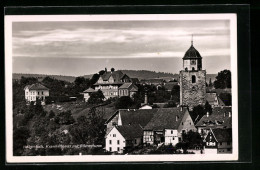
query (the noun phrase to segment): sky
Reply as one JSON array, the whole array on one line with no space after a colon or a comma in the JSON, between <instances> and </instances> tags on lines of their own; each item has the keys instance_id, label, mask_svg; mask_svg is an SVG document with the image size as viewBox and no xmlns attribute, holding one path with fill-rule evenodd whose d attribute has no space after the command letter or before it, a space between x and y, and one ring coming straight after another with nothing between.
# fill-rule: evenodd
<instances>
[{"instance_id":1,"label":"sky","mask_svg":"<svg viewBox=\"0 0 260 170\"><path fill-rule=\"evenodd\" d=\"M12 26L13 72L18 73L52 74L57 75L67 75L78 76L96 73L105 68L109 68L132 70L147 70L174 73L178 73L182 68L182 58L190 46L193 33L193 45L200 53L203 58L203 63L202 67L207 70L207 73L217 73L224 69L230 69L230 32L228 20L180 20L166 21L162 20L160 21L73 21L59 22L55 21L49 22L44 21L38 22L14 22Z\"/></svg>"}]
</instances>

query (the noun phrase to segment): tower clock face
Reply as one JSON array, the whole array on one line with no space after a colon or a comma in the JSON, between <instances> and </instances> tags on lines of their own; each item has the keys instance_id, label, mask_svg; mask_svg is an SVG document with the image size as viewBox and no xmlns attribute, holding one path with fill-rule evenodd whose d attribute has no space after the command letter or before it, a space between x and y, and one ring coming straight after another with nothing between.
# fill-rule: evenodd
<instances>
[{"instance_id":1,"label":"tower clock face","mask_svg":"<svg viewBox=\"0 0 260 170\"><path fill-rule=\"evenodd\" d=\"M196 60L191 60L191 65L196 65Z\"/></svg>"}]
</instances>

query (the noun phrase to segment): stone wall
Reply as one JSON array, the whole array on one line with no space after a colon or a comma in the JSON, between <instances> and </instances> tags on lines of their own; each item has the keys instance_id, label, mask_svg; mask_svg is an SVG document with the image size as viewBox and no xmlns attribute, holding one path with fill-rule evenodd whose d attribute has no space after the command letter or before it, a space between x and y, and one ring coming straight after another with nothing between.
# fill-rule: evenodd
<instances>
[{"instance_id":1,"label":"stone wall","mask_svg":"<svg viewBox=\"0 0 260 170\"><path fill-rule=\"evenodd\" d=\"M187 106L192 110L193 107L199 105L204 105L206 101L205 99L206 95L206 72L205 70L193 71L186 71L182 70L181 72L180 70L180 105ZM196 82L194 83L192 83L192 78L193 74L196 78Z\"/></svg>"}]
</instances>

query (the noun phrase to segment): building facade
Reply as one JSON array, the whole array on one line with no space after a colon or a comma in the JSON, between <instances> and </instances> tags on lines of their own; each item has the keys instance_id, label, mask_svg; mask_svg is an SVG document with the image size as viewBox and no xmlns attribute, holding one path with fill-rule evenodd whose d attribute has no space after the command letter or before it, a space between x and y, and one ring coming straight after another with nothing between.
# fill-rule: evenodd
<instances>
[{"instance_id":1,"label":"building facade","mask_svg":"<svg viewBox=\"0 0 260 170\"><path fill-rule=\"evenodd\" d=\"M206 70L202 70L202 58L199 52L194 48L193 43L192 43L190 48L188 49L183 58L183 70L181 70L179 76L180 82L180 105L189 107L190 110L192 110L194 106L200 105L204 105L206 101Z\"/></svg>"},{"instance_id":2,"label":"building facade","mask_svg":"<svg viewBox=\"0 0 260 170\"><path fill-rule=\"evenodd\" d=\"M25 92L25 100L29 102L36 101L36 99L40 99L41 101L45 101L45 99L48 95L49 97L49 89L41 84L39 83L34 84L25 86L24 90Z\"/></svg>"}]
</instances>

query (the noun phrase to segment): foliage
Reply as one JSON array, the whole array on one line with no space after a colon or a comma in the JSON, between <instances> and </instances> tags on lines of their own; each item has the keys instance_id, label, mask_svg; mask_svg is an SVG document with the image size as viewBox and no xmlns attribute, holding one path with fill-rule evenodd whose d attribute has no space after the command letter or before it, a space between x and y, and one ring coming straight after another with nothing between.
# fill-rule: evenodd
<instances>
[{"instance_id":1,"label":"foliage","mask_svg":"<svg viewBox=\"0 0 260 170\"><path fill-rule=\"evenodd\" d=\"M27 139L30 135L30 132L28 128L26 127L20 127L18 128L14 128L13 135L13 148L14 156L18 156L22 155L24 149L23 148L27 143Z\"/></svg>"},{"instance_id":2,"label":"foliage","mask_svg":"<svg viewBox=\"0 0 260 170\"><path fill-rule=\"evenodd\" d=\"M174 101L170 100L168 102L164 107L165 108L177 107L176 103Z\"/></svg>"},{"instance_id":3,"label":"foliage","mask_svg":"<svg viewBox=\"0 0 260 170\"><path fill-rule=\"evenodd\" d=\"M102 91L100 90L99 90L96 92L91 93L89 99L88 98L88 103L93 104L97 104L102 103L104 98L105 98Z\"/></svg>"},{"instance_id":4,"label":"foliage","mask_svg":"<svg viewBox=\"0 0 260 170\"><path fill-rule=\"evenodd\" d=\"M207 100L204 107L206 114L208 111L210 115L212 112L212 107L208 102Z\"/></svg>"},{"instance_id":5,"label":"foliage","mask_svg":"<svg viewBox=\"0 0 260 170\"><path fill-rule=\"evenodd\" d=\"M197 121L201 119L205 114L207 114L208 111L210 115L212 113L212 109L211 105L207 102L206 101L205 105L199 105L195 106L191 112L190 111L190 115L193 121L195 122L195 120Z\"/></svg>"},{"instance_id":6,"label":"foliage","mask_svg":"<svg viewBox=\"0 0 260 170\"><path fill-rule=\"evenodd\" d=\"M226 106L231 106L232 104L232 95L229 93L220 93L219 98L220 96L220 99L224 102Z\"/></svg>"},{"instance_id":7,"label":"foliage","mask_svg":"<svg viewBox=\"0 0 260 170\"><path fill-rule=\"evenodd\" d=\"M118 98L116 102L115 103L115 108L118 109L128 109L132 107L134 103L132 99L128 96L123 96L119 98Z\"/></svg>"},{"instance_id":8,"label":"foliage","mask_svg":"<svg viewBox=\"0 0 260 170\"><path fill-rule=\"evenodd\" d=\"M171 91L171 101L172 99L175 103L179 103L180 99L180 86L178 85L174 85Z\"/></svg>"},{"instance_id":9,"label":"foliage","mask_svg":"<svg viewBox=\"0 0 260 170\"><path fill-rule=\"evenodd\" d=\"M94 85L98 80L100 76L99 74L94 74L90 80L91 87L93 87L93 83Z\"/></svg>"},{"instance_id":10,"label":"foliage","mask_svg":"<svg viewBox=\"0 0 260 170\"><path fill-rule=\"evenodd\" d=\"M69 125L74 123L75 122L74 118L73 118L70 110L68 111L60 112L56 117L55 115L56 122L61 125Z\"/></svg>"},{"instance_id":11,"label":"foliage","mask_svg":"<svg viewBox=\"0 0 260 170\"><path fill-rule=\"evenodd\" d=\"M216 75L216 80L214 82L214 87L217 89L231 88L231 74L230 70L224 70L220 72L219 72L217 76Z\"/></svg>"},{"instance_id":12,"label":"foliage","mask_svg":"<svg viewBox=\"0 0 260 170\"><path fill-rule=\"evenodd\" d=\"M182 133L182 141L176 144L176 147L179 148L183 149L183 152L186 153L187 153L187 149L193 149L198 147L202 147L203 145L203 139L202 139L200 134L198 132L194 132L190 130L186 133Z\"/></svg>"}]
</instances>

